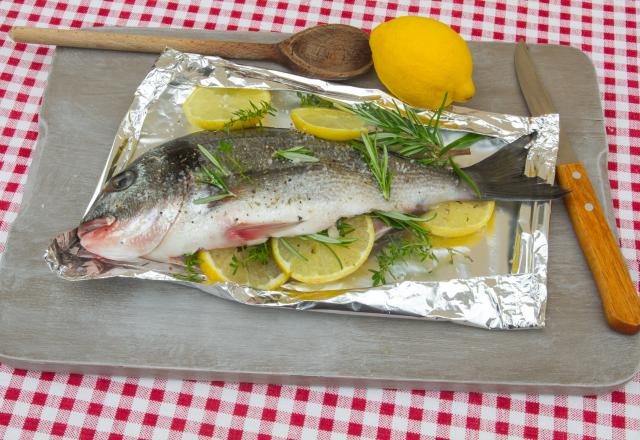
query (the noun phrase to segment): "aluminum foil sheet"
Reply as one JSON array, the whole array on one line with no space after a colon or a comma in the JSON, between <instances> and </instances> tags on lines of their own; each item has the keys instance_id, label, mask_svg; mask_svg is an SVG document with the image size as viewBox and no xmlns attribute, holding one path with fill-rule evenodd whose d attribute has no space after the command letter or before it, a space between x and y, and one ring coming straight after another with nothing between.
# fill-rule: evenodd
<instances>
[{"instance_id":1,"label":"aluminum foil sheet","mask_svg":"<svg viewBox=\"0 0 640 440\"><path fill-rule=\"evenodd\" d=\"M324 285L306 285L291 281L284 285L281 291L261 291L231 283L203 284L176 280L172 275L182 271L183 267L140 259L126 262L106 260L83 249L74 229L56 236L46 251L45 259L52 271L67 280L86 280L118 276L172 282L191 286L218 297L250 305L306 310L358 313L448 321L490 329L526 329L544 327L545 318L550 202L540 203L497 203L495 216L484 231L461 239L442 239L433 243L440 262L429 264L409 261L394 269L397 282L372 288L369 270L377 264L373 254L361 269L346 279ZM366 101L374 101L386 105L402 103L383 91L330 83L272 70L238 64L216 57L184 53L167 48L137 90L131 106L121 124L87 212L107 180L138 156L172 139L199 130L189 125L182 114L181 105L195 87L247 87L272 91L272 103L278 110L277 116L264 119L264 126L293 128L288 111L300 105L295 92L301 91L318 94L333 101L349 104ZM492 113L452 105L442 114L443 137L447 143L469 131L489 136L473 146L470 155L455 159L463 168L482 159L518 137L536 131L538 135L530 145L525 173L553 182L558 144L559 119L557 114L531 117ZM448 249L454 249L460 253L451 254Z\"/></svg>"}]
</instances>

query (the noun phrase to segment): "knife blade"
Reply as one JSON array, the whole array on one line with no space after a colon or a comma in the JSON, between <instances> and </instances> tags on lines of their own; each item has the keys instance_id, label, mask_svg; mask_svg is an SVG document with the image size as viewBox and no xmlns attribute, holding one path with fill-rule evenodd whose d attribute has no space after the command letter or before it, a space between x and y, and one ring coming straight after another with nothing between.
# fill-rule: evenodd
<instances>
[{"instance_id":1,"label":"knife blade","mask_svg":"<svg viewBox=\"0 0 640 440\"><path fill-rule=\"evenodd\" d=\"M579 242L592 273L600 294L606 319L610 327L622 333L633 334L640 331L640 299L616 240L607 222L585 168L578 158L561 126L556 174L559 184L571 193L563 198ZM526 44L521 39L515 49L515 69L518 82L530 113L535 116L557 112L549 94L539 76Z\"/></svg>"}]
</instances>

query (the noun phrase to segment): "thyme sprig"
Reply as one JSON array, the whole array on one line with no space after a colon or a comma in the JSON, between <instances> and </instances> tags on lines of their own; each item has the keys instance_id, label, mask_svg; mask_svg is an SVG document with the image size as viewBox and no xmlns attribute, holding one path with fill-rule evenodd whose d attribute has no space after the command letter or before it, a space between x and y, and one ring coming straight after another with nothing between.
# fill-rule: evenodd
<instances>
[{"instance_id":1,"label":"thyme sprig","mask_svg":"<svg viewBox=\"0 0 640 440\"><path fill-rule=\"evenodd\" d=\"M251 101L249 102L250 108L248 109L240 109L232 113L232 117L224 124L223 129L228 133L233 125L238 122L245 122L253 120L257 120L258 126L262 126L262 118L268 115L274 116L277 110L268 102L264 101L260 101L257 105Z\"/></svg>"},{"instance_id":2,"label":"thyme sprig","mask_svg":"<svg viewBox=\"0 0 640 440\"><path fill-rule=\"evenodd\" d=\"M335 104L319 96L309 93L295 92L299 99L302 107L314 107L333 108Z\"/></svg>"},{"instance_id":3,"label":"thyme sprig","mask_svg":"<svg viewBox=\"0 0 640 440\"><path fill-rule=\"evenodd\" d=\"M437 261L437 257L433 251L429 234L421 225L423 222L432 220L435 216L427 218L415 216L394 211L374 211L371 216L378 219L387 225L395 229L407 231L414 237L411 241L404 238L394 239L386 246L381 249L377 256L378 270L370 269L372 281L374 286L386 284L388 274L394 279L398 279L392 271L392 267L399 262L406 261L407 258L412 257L418 258L420 261L431 260Z\"/></svg>"},{"instance_id":4,"label":"thyme sprig","mask_svg":"<svg viewBox=\"0 0 640 440\"><path fill-rule=\"evenodd\" d=\"M370 170L376 180L385 200L389 200L391 191L392 175L388 168L389 156L386 144L382 144L380 152L377 145L377 134L371 135L364 133L361 136L362 142L354 142L353 145L362 155Z\"/></svg>"},{"instance_id":5,"label":"thyme sprig","mask_svg":"<svg viewBox=\"0 0 640 440\"><path fill-rule=\"evenodd\" d=\"M183 261L185 266L184 273L172 275L177 279L183 281L195 282L199 283L203 281L202 274L197 268L200 263L200 261L194 253L189 254L184 254Z\"/></svg>"},{"instance_id":6,"label":"thyme sprig","mask_svg":"<svg viewBox=\"0 0 640 440\"><path fill-rule=\"evenodd\" d=\"M234 151L234 147L231 143L224 141L220 141L219 146L219 151L231 165L234 171L238 173L244 179L251 182L251 178L245 175L246 168L241 164Z\"/></svg>"},{"instance_id":7,"label":"thyme sprig","mask_svg":"<svg viewBox=\"0 0 640 440\"><path fill-rule=\"evenodd\" d=\"M242 256L238 257L238 252L234 254L229 265L233 270L233 275L235 275L240 268L246 268L250 263L255 262L264 265L268 264L271 254L268 244L267 242L258 245L248 246L243 246L238 249L245 254Z\"/></svg>"},{"instance_id":8,"label":"thyme sprig","mask_svg":"<svg viewBox=\"0 0 640 440\"><path fill-rule=\"evenodd\" d=\"M272 155L272 157L284 160L288 160L295 163L306 162L310 163L319 161L319 159L313 155L313 152L309 149L305 147L301 146L297 146L286 149L280 149L275 151Z\"/></svg>"},{"instance_id":9,"label":"thyme sprig","mask_svg":"<svg viewBox=\"0 0 640 440\"><path fill-rule=\"evenodd\" d=\"M411 257L416 257L421 261L432 260L437 261L437 257L433 251L431 245L430 240L427 238L411 241L402 238L398 239L394 239L381 249L377 256L378 270L371 269L373 286L383 285L387 283L387 276L391 276L395 281L399 277L393 272L393 268L398 262L403 261Z\"/></svg>"},{"instance_id":10,"label":"thyme sprig","mask_svg":"<svg viewBox=\"0 0 640 440\"><path fill-rule=\"evenodd\" d=\"M203 146L199 144L197 146L201 154L213 165L209 167L203 166L195 175L197 183L211 185L221 190L221 193L197 199L192 203L199 204L206 204L232 196L236 196L229 189L225 181L225 177L228 177L231 173L220 161L217 157L210 152Z\"/></svg>"}]
</instances>

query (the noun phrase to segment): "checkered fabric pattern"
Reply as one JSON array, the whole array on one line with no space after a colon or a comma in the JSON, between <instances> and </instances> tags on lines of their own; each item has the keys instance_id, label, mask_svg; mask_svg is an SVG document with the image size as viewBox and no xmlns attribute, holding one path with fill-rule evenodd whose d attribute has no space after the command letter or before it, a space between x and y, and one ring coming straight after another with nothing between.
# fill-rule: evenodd
<instances>
[{"instance_id":1,"label":"checkered fabric pattern","mask_svg":"<svg viewBox=\"0 0 640 440\"><path fill-rule=\"evenodd\" d=\"M554 395L466 393L267 385L54 374L22 370L0 365L0 438L220 438L466 438L598 438L607 439L640 438L640 373L626 387L610 394L583 397ZM417 1L410 5L387 2L326 1L302 2L236 0L204 4L156 0L112 2L0 1L0 247L6 242L7 234L19 208L37 136L38 112L54 48L12 43L5 35L12 25L83 27L111 25L292 32L317 23L345 23L368 29L397 15L419 15L435 17L451 25L467 39L516 41L520 36L531 42L571 45L586 51L596 66L604 105L609 146L609 174L623 252L637 283L640 272L640 116L638 59L638 7L635 2L541 1Z\"/></svg>"}]
</instances>

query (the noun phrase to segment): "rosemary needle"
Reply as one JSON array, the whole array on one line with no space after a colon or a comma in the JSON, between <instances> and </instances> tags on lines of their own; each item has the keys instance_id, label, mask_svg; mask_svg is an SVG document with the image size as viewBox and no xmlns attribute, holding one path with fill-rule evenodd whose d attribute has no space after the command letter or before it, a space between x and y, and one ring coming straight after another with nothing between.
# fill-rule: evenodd
<instances>
[{"instance_id":1,"label":"rosemary needle","mask_svg":"<svg viewBox=\"0 0 640 440\"><path fill-rule=\"evenodd\" d=\"M302 146L292 147L292 148L276 150L272 155L273 158L288 160L295 163L304 162L317 162L320 160L312 154L314 153L309 149Z\"/></svg>"},{"instance_id":2,"label":"rosemary needle","mask_svg":"<svg viewBox=\"0 0 640 440\"><path fill-rule=\"evenodd\" d=\"M222 164L219 159L210 152L204 147L199 144L197 146L200 152L212 165L211 167L201 167L200 171L196 174L196 178L199 183L211 185L221 190L223 192L221 193L197 199L192 203L199 204L206 204L231 196L235 196L229 189L224 179L231 174Z\"/></svg>"},{"instance_id":3,"label":"rosemary needle","mask_svg":"<svg viewBox=\"0 0 640 440\"><path fill-rule=\"evenodd\" d=\"M382 150L380 155L377 145L377 138L375 134L373 138L368 134L361 134L362 143L356 142L352 145L361 153L371 172L376 180L385 200L389 200L391 192L392 175L389 170L388 165L389 157L386 145L382 143Z\"/></svg>"}]
</instances>

